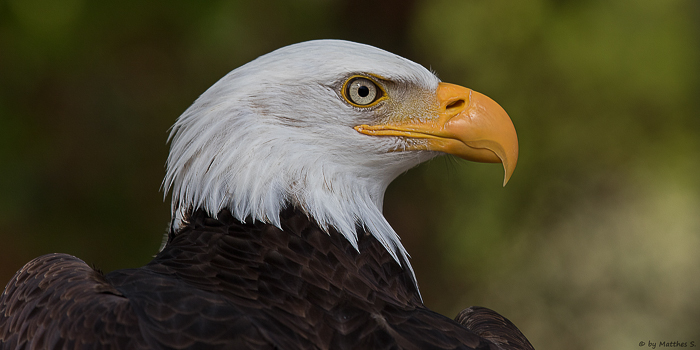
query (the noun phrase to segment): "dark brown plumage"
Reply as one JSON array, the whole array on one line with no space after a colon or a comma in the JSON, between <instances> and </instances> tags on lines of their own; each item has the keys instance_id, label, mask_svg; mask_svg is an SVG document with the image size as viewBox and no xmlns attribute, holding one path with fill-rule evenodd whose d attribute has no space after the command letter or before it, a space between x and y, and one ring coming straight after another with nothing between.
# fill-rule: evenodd
<instances>
[{"instance_id":1,"label":"dark brown plumage","mask_svg":"<svg viewBox=\"0 0 700 350\"><path fill-rule=\"evenodd\" d=\"M8 284L0 299L0 348L5 349L321 349L532 349L528 342L509 321L492 311L462 314L458 323L426 308L421 302L409 271L400 267L381 244L369 233L359 234L359 254L345 238L332 230L327 234L302 212L288 208L281 213L283 231L266 223L240 223L224 209L215 220L200 210L192 214L188 225L170 235L166 247L145 267L121 270L102 275L77 258L64 254L51 254L35 259L23 267ZM520 344L510 339L523 339Z\"/></svg>"},{"instance_id":2,"label":"dark brown plumage","mask_svg":"<svg viewBox=\"0 0 700 350\"><path fill-rule=\"evenodd\" d=\"M475 333L499 346L499 349L526 350L534 350L534 348L527 339L517 328L511 321L494 311L487 308L476 306L472 306L461 311L455 319L459 323Z\"/></svg>"}]
</instances>

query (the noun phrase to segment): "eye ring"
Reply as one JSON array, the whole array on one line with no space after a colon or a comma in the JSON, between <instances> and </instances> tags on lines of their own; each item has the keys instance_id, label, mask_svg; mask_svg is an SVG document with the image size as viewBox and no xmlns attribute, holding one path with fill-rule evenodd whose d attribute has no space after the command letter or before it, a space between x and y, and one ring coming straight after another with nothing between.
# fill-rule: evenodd
<instances>
[{"instance_id":1,"label":"eye ring","mask_svg":"<svg viewBox=\"0 0 700 350\"><path fill-rule=\"evenodd\" d=\"M363 76L355 76L347 80L343 87L343 96L350 104L360 107L368 107L373 105L384 97L384 91L380 86L371 79Z\"/></svg>"}]
</instances>

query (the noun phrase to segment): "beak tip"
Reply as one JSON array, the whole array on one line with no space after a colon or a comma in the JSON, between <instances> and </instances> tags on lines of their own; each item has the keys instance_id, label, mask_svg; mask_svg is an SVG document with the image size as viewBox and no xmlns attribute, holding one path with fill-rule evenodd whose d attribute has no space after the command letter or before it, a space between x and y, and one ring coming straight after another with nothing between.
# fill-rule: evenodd
<instances>
[{"instance_id":1,"label":"beak tip","mask_svg":"<svg viewBox=\"0 0 700 350\"><path fill-rule=\"evenodd\" d=\"M507 174L505 174L503 182L503 187L505 187L508 182L510 178L511 177Z\"/></svg>"},{"instance_id":2,"label":"beak tip","mask_svg":"<svg viewBox=\"0 0 700 350\"><path fill-rule=\"evenodd\" d=\"M511 176L504 176L503 187L505 187L509 181L510 177Z\"/></svg>"},{"instance_id":3,"label":"beak tip","mask_svg":"<svg viewBox=\"0 0 700 350\"><path fill-rule=\"evenodd\" d=\"M507 159L503 158L502 157L502 162L504 169L504 176L503 187L507 186L506 185L509 181L515 169L515 163L511 164ZM517 161L517 152L516 154L516 163Z\"/></svg>"}]
</instances>

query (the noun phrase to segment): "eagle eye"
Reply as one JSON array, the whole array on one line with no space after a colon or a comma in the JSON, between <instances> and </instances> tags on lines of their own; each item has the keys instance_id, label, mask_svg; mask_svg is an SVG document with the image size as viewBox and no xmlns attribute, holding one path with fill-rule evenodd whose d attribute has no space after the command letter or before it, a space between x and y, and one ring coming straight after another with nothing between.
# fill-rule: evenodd
<instances>
[{"instance_id":1,"label":"eagle eye","mask_svg":"<svg viewBox=\"0 0 700 350\"><path fill-rule=\"evenodd\" d=\"M343 90L344 94L343 94L347 101L354 105L364 107L371 105L383 96L383 91L375 82L368 78L362 77L353 77L346 82Z\"/></svg>"}]
</instances>

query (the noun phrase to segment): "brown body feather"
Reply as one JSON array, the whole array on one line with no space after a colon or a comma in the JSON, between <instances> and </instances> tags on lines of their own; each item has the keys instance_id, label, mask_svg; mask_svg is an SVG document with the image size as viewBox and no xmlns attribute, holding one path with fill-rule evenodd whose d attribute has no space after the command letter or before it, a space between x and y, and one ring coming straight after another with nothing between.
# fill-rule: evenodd
<instances>
[{"instance_id":1,"label":"brown body feather","mask_svg":"<svg viewBox=\"0 0 700 350\"><path fill-rule=\"evenodd\" d=\"M475 331L424 307L409 272L398 264L374 237L367 233L360 234L359 253L337 232L325 233L301 212L289 208L281 214L283 230L263 222L242 224L224 210L214 220L199 210L190 216L188 225L170 236L167 246L147 265L141 268L121 270L102 275L77 258L63 254L52 254L35 259L23 267L8 284L0 299L0 349L369 349L508 349L507 344ZM493 324L499 337L519 331L511 322Z\"/></svg>"}]
</instances>

